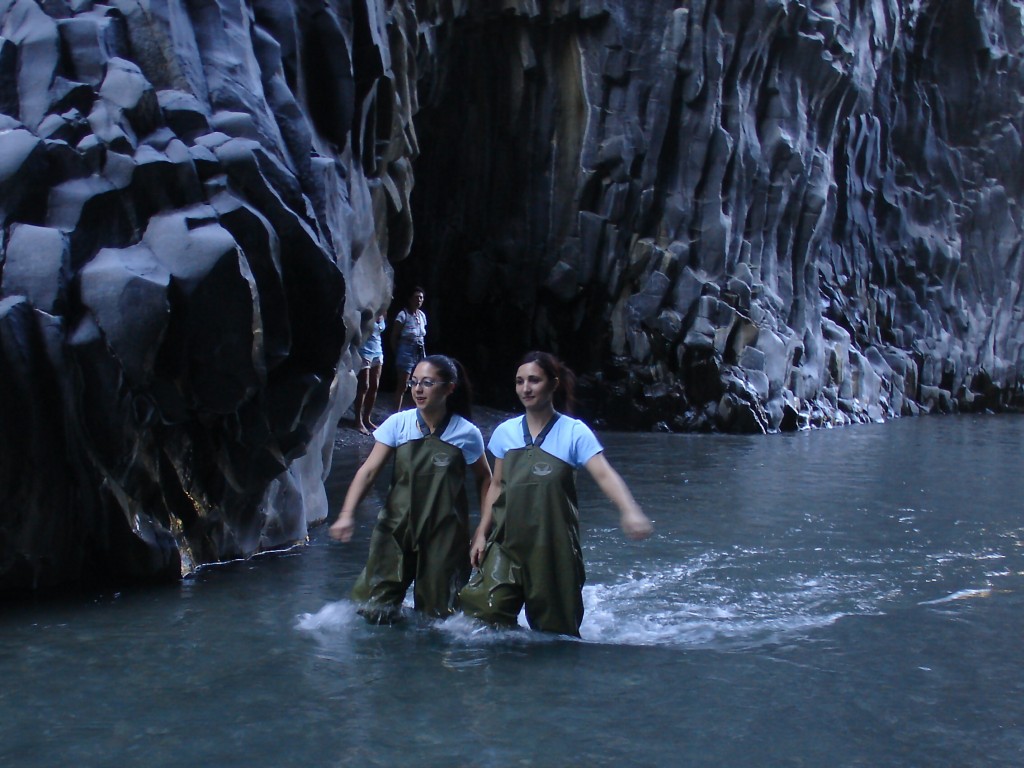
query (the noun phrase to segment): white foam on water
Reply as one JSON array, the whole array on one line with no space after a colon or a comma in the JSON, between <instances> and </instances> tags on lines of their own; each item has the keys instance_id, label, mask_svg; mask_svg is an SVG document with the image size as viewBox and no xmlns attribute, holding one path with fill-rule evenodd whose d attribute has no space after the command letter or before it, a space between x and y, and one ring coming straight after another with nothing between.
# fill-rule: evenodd
<instances>
[{"instance_id":1,"label":"white foam on water","mask_svg":"<svg viewBox=\"0 0 1024 768\"><path fill-rule=\"evenodd\" d=\"M462 614L458 614L444 621L435 622L433 627L460 644L476 646L509 645L529 645L563 640L566 638L546 633L534 632L529 629L525 619L525 614L520 612L518 627L494 627Z\"/></svg>"},{"instance_id":2,"label":"white foam on water","mask_svg":"<svg viewBox=\"0 0 1024 768\"><path fill-rule=\"evenodd\" d=\"M721 572L695 577L703 567L691 565L671 568L649 576L635 575L617 583L590 585L584 588L585 618L581 631L584 641L613 644L724 648L749 647L786 641L834 623L844 616L877 613L888 594L885 590L846 574L787 575L773 583L747 583L731 581Z\"/></svg>"},{"instance_id":3,"label":"white foam on water","mask_svg":"<svg viewBox=\"0 0 1024 768\"><path fill-rule=\"evenodd\" d=\"M959 600L983 597L991 597L993 593L988 587L983 589L964 589L943 597L935 599L920 602L919 605L936 605L950 603Z\"/></svg>"},{"instance_id":4,"label":"white foam on water","mask_svg":"<svg viewBox=\"0 0 1024 768\"><path fill-rule=\"evenodd\" d=\"M419 633L435 633L443 642L442 661L445 667L455 670L475 668L487 664L493 653L492 649L526 648L548 643L569 641L576 642L575 638L530 631L522 613L517 627L493 627L463 614L457 614L445 620L432 619L415 613L411 600L402 605L405 621L401 623L404 630ZM358 612L360 605L348 599L328 604L315 613L303 613L296 618L295 628L310 635L317 643L320 654L335 661L346 662L353 660L359 652L359 639L374 635L366 632L367 622Z\"/></svg>"},{"instance_id":5,"label":"white foam on water","mask_svg":"<svg viewBox=\"0 0 1024 768\"><path fill-rule=\"evenodd\" d=\"M585 618L580 631L584 642L621 645L735 649L794 641L850 615L881 614L886 604L900 593L896 586L880 581L875 569L862 570L863 562L832 563L807 573L807 564L784 560L777 552L734 549L727 552L704 552L684 563L667 563L648 574L634 569L627 575L605 577L605 583L590 583L584 589ZM565 641L566 637L529 631L523 612L517 628L494 628L460 614L442 622L416 617L410 597L404 607L414 630L439 632L457 648L466 649ZM318 613L298 616L297 629L313 633L334 646L364 622L355 603L345 600L324 606Z\"/></svg>"},{"instance_id":6,"label":"white foam on water","mask_svg":"<svg viewBox=\"0 0 1024 768\"><path fill-rule=\"evenodd\" d=\"M335 634L346 629L352 625L356 619L363 621L357 614L358 608L356 604L346 600L329 603L315 613L304 613L297 616L296 628L302 631L316 633Z\"/></svg>"}]
</instances>

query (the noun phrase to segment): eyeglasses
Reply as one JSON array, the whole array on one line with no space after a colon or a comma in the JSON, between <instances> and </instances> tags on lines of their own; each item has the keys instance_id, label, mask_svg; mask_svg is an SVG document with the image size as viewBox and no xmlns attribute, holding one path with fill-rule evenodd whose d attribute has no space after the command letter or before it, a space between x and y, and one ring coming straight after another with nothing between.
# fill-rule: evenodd
<instances>
[{"instance_id":1,"label":"eyeglasses","mask_svg":"<svg viewBox=\"0 0 1024 768\"><path fill-rule=\"evenodd\" d=\"M433 379L427 378L420 379L410 378L408 382L408 387L411 389L421 386L427 389L431 388L438 382Z\"/></svg>"}]
</instances>

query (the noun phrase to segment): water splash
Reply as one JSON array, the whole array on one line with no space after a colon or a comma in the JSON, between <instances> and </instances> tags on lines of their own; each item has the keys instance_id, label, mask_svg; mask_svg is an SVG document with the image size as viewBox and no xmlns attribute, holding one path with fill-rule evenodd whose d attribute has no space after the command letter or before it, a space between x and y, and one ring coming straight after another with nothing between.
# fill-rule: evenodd
<instances>
[{"instance_id":1,"label":"water splash","mask_svg":"<svg viewBox=\"0 0 1024 768\"><path fill-rule=\"evenodd\" d=\"M849 613L824 606L819 599L820 590L809 588L800 599L774 597L762 594L752 594L735 602L672 601L653 596L650 600L638 602L637 594L652 588L649 584L626 583L588 587L584 591L586 615L582 630L584 640L603 644L719 648L749 647L779 642L788 637L832 624Z\"/></svg>"},{"instance_id":2,"label":"water splash","mask_svg":"<svg viewBox=\"0 0 1024 768\"><path fill-rule=\"evenodd\" d=\"M849 574L821 573L810 576L796 572L778 576L771 584L754 575L730 573L728 568L707 566L716 558L706 555L692 562L667 568L650 575L632 573L613 583L595 584L584 587L585 618L581 630L583 642L615 645L734 649L783 642L833 624L844 616L879 613L890 592L873 582ZM518 628L494 628L460 614L443 622L416 617L409 604L406 608L413 631L439 633L451 647L464 649L519 646L576 640L556 635L529 631L524 613L520 613ZM365 624L355 603L342 601L329 604L316 613L299 616L295 627L333 645L344 641L354 628ZM455 665L471 666L481 660L474 657L452 660Z\"/></svg>"},{"instance_id":3,"label":"water splash","mask_svg":"<svg viewBox=\"0 0 1024 768\"><path fill-rule=\"evenodd\" d=\"M443 633L452 641L461 644L484 647L489 646L500 646L504 647L520 645L524 646L554 642L571 638L545 633L530 631L525 618L525 613L521 612L518 618L518 627L494 627L460 613L443 622L436 622L434 628Z\"/></svg>"},{"instance_id":4,"label":"water splash","mask_svg":"<svg viewBox=\"0 0 1024 768\"><path fill-rule=\"evenodd\" d=\"M642 564L598 560L596 579L584 588L585 619L581 628L582 642L598 644L732 650L805 640L846 616L880 615L900 604L934 604L987 594L972 585L978 566L1000 558L984 547L968 554L947 550L922 556L909 550L850 551L788 544L784 547L727 547L702 550L681 561L655 557ZM413 612L410 598L405 604L413 632L437 632L449 647L464 649L520 646L541 642L564 641L568 638L529 631L523 612L515 629L495 629L460 615L443 622L424 620ZM362 622L353 603L343 601L299 618L298 628L333 637L332 644ZM921 599L916 590L935 587L939 579L960 581L964 589L935 600ZM457 664L476 664L475 658L456 660Z\"/></svg>"},{"instance_id":5,"label":"water splash","mask_svg":"<svg viewBox=\"0 0 1024 768\"><path fill-rule=\"evenodd\" d=\"M343 600L329 603L315 613L305 613L298 615L295 629L316 634L335 635L345 631L351 627L356 620L362 621L357 612L359 607L350 601Z\"/></svg>"}]
</instances>

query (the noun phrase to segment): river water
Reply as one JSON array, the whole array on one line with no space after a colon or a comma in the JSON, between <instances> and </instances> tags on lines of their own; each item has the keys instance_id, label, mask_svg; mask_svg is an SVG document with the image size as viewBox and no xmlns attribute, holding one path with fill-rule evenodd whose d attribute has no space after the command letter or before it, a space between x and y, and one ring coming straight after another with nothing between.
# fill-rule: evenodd
<instances>
[{"instance_id":1,"label":"river water","mask_svg":"<svg viewBox=\"0 0 1024 768\"><path fill-rule=\"evenodd\" d=\"M657 526L653 540L629 544L617 531L613 509L581 475L582 528L588 569L582 642L521 631L483 631L463 619L437 624L412 620L395 627L368 627L345 597L364 560L375 499L365 502L356 539L347 546L329 542L321 526L305 548L205 570L179 585L3 608L0 631L0 766L716 766L1015 767L1024 765L1024 520L1022 516L1024 417L935 417L768 437L603 434L607 452ZM359 457L339 454L329 490L338 501Z\"/></svg>"}]
</instances>

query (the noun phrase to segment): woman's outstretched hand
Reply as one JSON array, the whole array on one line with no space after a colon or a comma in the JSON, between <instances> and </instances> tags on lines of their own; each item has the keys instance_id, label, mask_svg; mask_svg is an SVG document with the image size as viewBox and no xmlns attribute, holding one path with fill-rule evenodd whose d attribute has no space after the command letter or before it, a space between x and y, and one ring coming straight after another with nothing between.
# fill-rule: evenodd
<instances>
[{"instance_id":1,"label":"woman's outstretched hand","mask_svg":"<svg viewBox=\"0 0 1024 768\"><path fill-rule=\"evenodd\" d=\"M622 530L627 537L632 540L640 540L645 539L651 536L653 532L653 524L642 512L637 509L622 514L620 522Z\"/></svg>"},{"instance_id":2,"label":"woman's outstretched hand","mask_svg":"<svg viewBox=\"0 0 1024 768\"><path fill-rule=\"evenodd\" d=\"M353 517L341 514L335 522L330 527L329 532L330 538L343 542L348 542L352 537L355 525Z\"/></svg>"}]
</instances>

